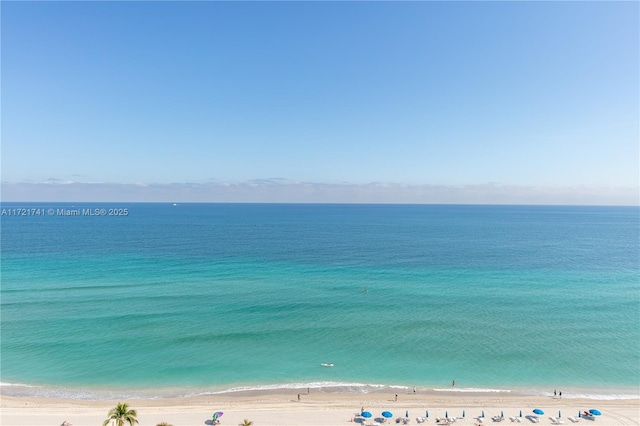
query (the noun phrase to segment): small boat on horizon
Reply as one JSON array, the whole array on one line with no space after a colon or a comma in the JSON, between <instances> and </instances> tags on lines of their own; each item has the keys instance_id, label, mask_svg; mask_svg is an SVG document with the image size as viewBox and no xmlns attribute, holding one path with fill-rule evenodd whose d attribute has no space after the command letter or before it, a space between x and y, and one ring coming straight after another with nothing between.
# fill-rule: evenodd
<instances>
[{"instance_id":1,"label":"small boat on horizon","mask_svg":"<svg viewBox=\"0 0 640 426\"><path fill-rule=\"evenodd\" d=\"M335 365L332 363L322 363L321 366L326 367L332 367Z\"/></svg>"}]
</instances>

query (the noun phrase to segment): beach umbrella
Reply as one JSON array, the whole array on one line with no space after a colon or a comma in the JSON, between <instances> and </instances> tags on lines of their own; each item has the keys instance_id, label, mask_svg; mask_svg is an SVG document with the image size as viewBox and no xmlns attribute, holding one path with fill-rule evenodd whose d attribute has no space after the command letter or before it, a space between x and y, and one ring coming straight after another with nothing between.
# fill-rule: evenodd
<instances>
[{"instance_id":1,"label":"beach umbrella","mask_svg":"<svg viewBox=\"0 0 640 426\"><path fill-rule=\"evenodd\" d=\"M463 419L465 416L465 410L463 410L462 415Z\"/></svg>"},{"instance_id":2,"label":"beach umbrella","mask_svg":"<svg viewBox=\"0 0 640 426\"><path fill-rule=\"evenodd\" d=\"M445 418L446 418L450 417L448 415L448 411L446 411L445 414Z\"/></svg>"},{"instance_id":3,"label":"beach umbrella","mask_svg":"<svg viewBox=\"0 0 640 426\"><path fill-rule=\"evenodd\" d=\"M405 416L406 417L408 418L409 416L408 410L407 409Z\"/></svg>"},{"instance_id":4,"label":"beach umbrella","mask_svg":"<svg viewBox=\"0 0 640 426\"><path fill-rule=\"evenodd\" d=\"M589 413L593 415L600 416L601 414L601 412L599 410L595 409L591 409L590 408Z\"/></svg>"},{"instance_id":5,"label":"beach umbrella","mask_svg":"<svg viewBox=\"0 0 640 426\"><path fill-rule=\"evenodd\" d=\"M219 411L217 412L215 412L212 417L213 417L214 420L216 420L223 415L223 412Z\"/></svg>"},{"instance_id":6,"label":"beach umbrella","mask_svg":"<svg viewBox=\"0 0 640 426\"><path fill-rule=\"evenodd\" d=\"M579 410L578 415L579 419L581 417L581 413Z\"/></svg>"},{"instance_id":7,"label":"beach umbrella","mask_svg":"<svg viewBox=\"0 0 640 426\"><path fill-rule=\"evenodd\" d=\"M561 411L559 410L558 414L558 418L561 418Z\"/></svg>"},{"instance_id":8,"label":"beach umbrella","mask_svg":"<svg viewBox=\"0 0 640 426\"><path fill-rule=\"evenodd\" d=\"M485 416L484 411L483 409L481 416L483 419Z\"/></svg>"},{"instance_id":9,"label":"beach umbrella","mask_svg":"<svg viewBox=\"0 0 640 426\"><path fill-rule=\"evenodd\" d=\"M522 410L520 410L519 415L519 417L522 417Z\"/></svg>"},{"instance_id":10,"label":"beach umbrella","mask_svg":"<svg viewBox=\"0 0 640 426\"><path fill-rule=\"evenodd\" d=\"M371 413L367 411L363 411L361 414L362 417L368 418L372 417L372 414Z\"/></svg>"},{"instance_id":11,"label":"beach umbrella","mask_svg":"<svg viewBox=\"0 0 640 426\"><path fill-rule=\"evenodd\" d=\"M544 411L540 409L537 408L533 410L533 414L534 413L538 415L543 415L544 413Z\"/></svg>"},{"instance_id":12,"label":"beach umbrella","mask_svg":"<svg viewBox=\"0 0 640 426\"><path fill-rule=\"evenodd\" d=\"M426 410L426 415L424 416L428 418L429 416L428 410Z\"/></svg>"},{"instance_id":13,"label":"beach umbrella","mask_svg":"<svg viewBox=\"0 0 640 426\"><path fill-rule=\"evenodd\" d=\"M501 413L500 417L504 417L503 411L501 411Z\"/></svg>"},{"instance_id":14,"label":"beach umbrella","mask_svg":"<svg viewBox=\"0 0 640 426\"><path fill-rule=\"evenodd\" d=\"M394 416L393 415L391 412L387 411L383 411L381 414L382 416L386 418L390 418Z\"/></svg>"}]
</instances>

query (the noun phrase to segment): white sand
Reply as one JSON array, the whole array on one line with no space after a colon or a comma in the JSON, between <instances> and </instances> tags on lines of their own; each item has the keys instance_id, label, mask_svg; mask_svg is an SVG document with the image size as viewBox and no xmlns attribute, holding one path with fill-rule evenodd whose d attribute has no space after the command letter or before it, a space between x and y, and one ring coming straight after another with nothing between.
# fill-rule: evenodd
<instances>
[{"instance_id":1,"label":"white sand","mask_svg":"<svg viewBox=\"0 0 640 426\"><path fill-rule=\"evenodd\" d=\"M394 394L378 393L368 394L326 393L313 391L309 395L302 393L300 402L294 393L244 393L169 399L145 400L141 399L125 400L138 414L139 426L154 426L163 421L176 426L200 426L209 425L213 411L224 411L221 425L238 425L244 419L249 419L257 426L330 425L360 425L359 421L352 424L355 415L363 407L374 415L366 424L379 424L375 421L385 409L393 412L394 416L386 425L396 425L395 417L404 417L408 409L412 425L417 425L416 417L425 416L425 409L429 410L429 419L423 425L435 424L435 418L446 415L460 417L465 409L466 418L457 420L456 424L471 426L477 423L475 419L484 409L485 415L484 424L513 424L509 417L518 415L521 409L524 417L522 424L534 424L525 417L532 414L532 408L541 408L546 414L540 417L540 424L551 425L550 416L557 416L560 409L565 425L575 424L568 420L568 416L577 416L578 410L599 409L603 415L592 420L583 419L575 425L640 425L640 399L626 400L603 400L537 397L503 393L425 392L399 394L396 402ZM76 426L100 426L107 417L107 413L119 401L96 401L19 397L2 395L0 421L1 426L58 426L65 420ZM502 410L506 419L500 423L494 423L490 417L500 415Z\"/></svg>"}]
</instances>

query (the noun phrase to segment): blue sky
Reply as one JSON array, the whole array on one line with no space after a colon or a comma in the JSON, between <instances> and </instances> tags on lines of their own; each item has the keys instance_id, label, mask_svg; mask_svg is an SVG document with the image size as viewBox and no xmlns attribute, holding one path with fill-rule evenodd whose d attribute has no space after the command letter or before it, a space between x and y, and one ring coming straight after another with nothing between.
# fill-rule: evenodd
<instances>
[{"instance_id":1,"label":"blue sky","mask_svg":"<svg viewBox=\"0 0 640 426\"><path fill-rule=\"evenodd\" d=\"M639 3L635 2L139 2L2 2L2 192L4 200L65 201L123 201L432 202L579 204L638 204L640 117Z\"/></svg>"}]
</instances>

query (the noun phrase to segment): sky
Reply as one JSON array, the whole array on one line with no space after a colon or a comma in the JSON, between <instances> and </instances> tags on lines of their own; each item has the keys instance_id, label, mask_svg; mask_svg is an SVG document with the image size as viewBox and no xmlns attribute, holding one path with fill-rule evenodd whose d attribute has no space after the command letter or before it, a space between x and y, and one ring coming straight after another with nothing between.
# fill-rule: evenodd
<instances>
[{"instance_id":1,"label":"sky","mask_svg":"<svg viewBox=\"0 0 640 426\"><path fill-rule=\"evenodd\" d=\"M640 2L5 2L1 3L2 200L12 201L350 202L389 203L579 204L639 205L640 170Z\"/></svg>"}]
</instances>

